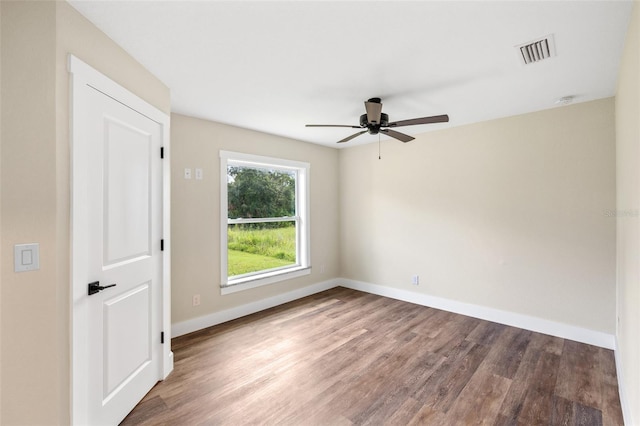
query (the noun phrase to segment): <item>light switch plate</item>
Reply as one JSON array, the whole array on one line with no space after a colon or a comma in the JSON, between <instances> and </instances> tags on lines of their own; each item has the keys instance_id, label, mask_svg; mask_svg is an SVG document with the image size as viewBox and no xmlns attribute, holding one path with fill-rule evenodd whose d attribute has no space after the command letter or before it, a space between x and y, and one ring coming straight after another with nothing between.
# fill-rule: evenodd
<instances>
[{"instance_id":1,"label":"light switch plate","mask_svg":"<svg viewBox=\"0 0 640 426\"><path fill-rule=\"evenodd\" d=\"M14 272L20 272L39 270L39 243L32 243L30 244L19 244L14 246Z\"/></svg>"}]
</instances>

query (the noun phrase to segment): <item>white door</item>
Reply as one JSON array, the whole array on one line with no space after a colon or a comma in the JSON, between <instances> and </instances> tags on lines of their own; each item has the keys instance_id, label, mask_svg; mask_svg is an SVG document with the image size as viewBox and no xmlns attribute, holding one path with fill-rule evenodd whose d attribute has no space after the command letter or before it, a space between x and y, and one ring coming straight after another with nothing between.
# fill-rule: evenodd
<instances>
[{"instance_id":1,"label":"white door","mask_svg":"<svg viewBox=\"0 0 640 426\"><path fill-rule=\"evenodd\" d=\"M73 191L74 337L73 347L74 353L74 423L96 425L116 425L123 419L164 374L163 301L163 160L161 156L165 123L155 121L137 110L116 94L107 94L87 83L74 88L73 105Z\"/></svg>"}]
</instances>

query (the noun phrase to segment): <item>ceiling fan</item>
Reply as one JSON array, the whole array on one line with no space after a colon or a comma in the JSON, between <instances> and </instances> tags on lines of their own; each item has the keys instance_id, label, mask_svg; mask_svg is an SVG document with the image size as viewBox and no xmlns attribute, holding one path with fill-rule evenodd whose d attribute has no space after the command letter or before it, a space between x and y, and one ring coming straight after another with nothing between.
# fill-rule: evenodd
<instances>
[{"instance_id":1,"label":"ceiling fan","mask_svg":"<svg viewBox=\"0 0 640 426\"><path fill-rule=\"evenodd\" d=\"M365 102L366 114L360 115L360 125L330 125L308 124L305 127L343 127L360 129L364 129L337 142L338 143L345 143L367 132L374 135L380 132L406 143L414 139L413 137L391 129L404 126L448 122L449 118L448 115L442 115L426 117L390 122L388 115L382 112L382 104L380 98L372 98Z\"/></svg>"}]
</instances>

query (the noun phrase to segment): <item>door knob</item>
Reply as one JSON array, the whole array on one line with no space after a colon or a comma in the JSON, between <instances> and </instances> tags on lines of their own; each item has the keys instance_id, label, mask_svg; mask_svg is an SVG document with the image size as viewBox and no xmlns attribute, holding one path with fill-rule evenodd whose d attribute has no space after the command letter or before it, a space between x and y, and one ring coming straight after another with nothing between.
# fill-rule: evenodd
<instances>
[{"instance_id":1,"label":"door knob","mask_svg":"<svg viewBox=\"0 0 640 426\"><path fill-rule=\"evenodd\" d=\"M99 281L97 281L88 284L88 295L92 295L97 293L108 288L117 286L115 285L117 284L112 284L105 286L101 286L99 285Z\"/></svg>"}]
</instances>

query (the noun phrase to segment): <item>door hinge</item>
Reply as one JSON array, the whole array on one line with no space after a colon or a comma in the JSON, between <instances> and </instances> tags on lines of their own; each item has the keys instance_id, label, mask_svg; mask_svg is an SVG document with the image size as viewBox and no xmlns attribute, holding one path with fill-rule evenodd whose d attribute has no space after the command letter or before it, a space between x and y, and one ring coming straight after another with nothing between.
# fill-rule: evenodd
<instances>
[{"instance_id":1,"label":"door hinge","mask_svg":"<svg viewBox=\"0 0 640 426\"><path fill-rule=\"evenodd\" d=\"M161 147L160 150L160 156L162 160L164 157L164 147Z\"/></svg>"},{"instance_id":2,"label":"door hinge","mask_svg":"<svg viewBox=\"0 0 640 426\"><path fill-rule=\"evenodd\" d=\"M161 251L164 251L164 239L161 239L161 244L160 242L161 247Z\"/></svg>"},{"instance_id":3,"label":"door hinge","mask_svg":"<svg viewBox=\"0 0 640 426\"><path fill-rule=\"evenodd\" d=\"M161 344L164 344L164 332L161 332Z\"/></svg>"}]
</instances>

